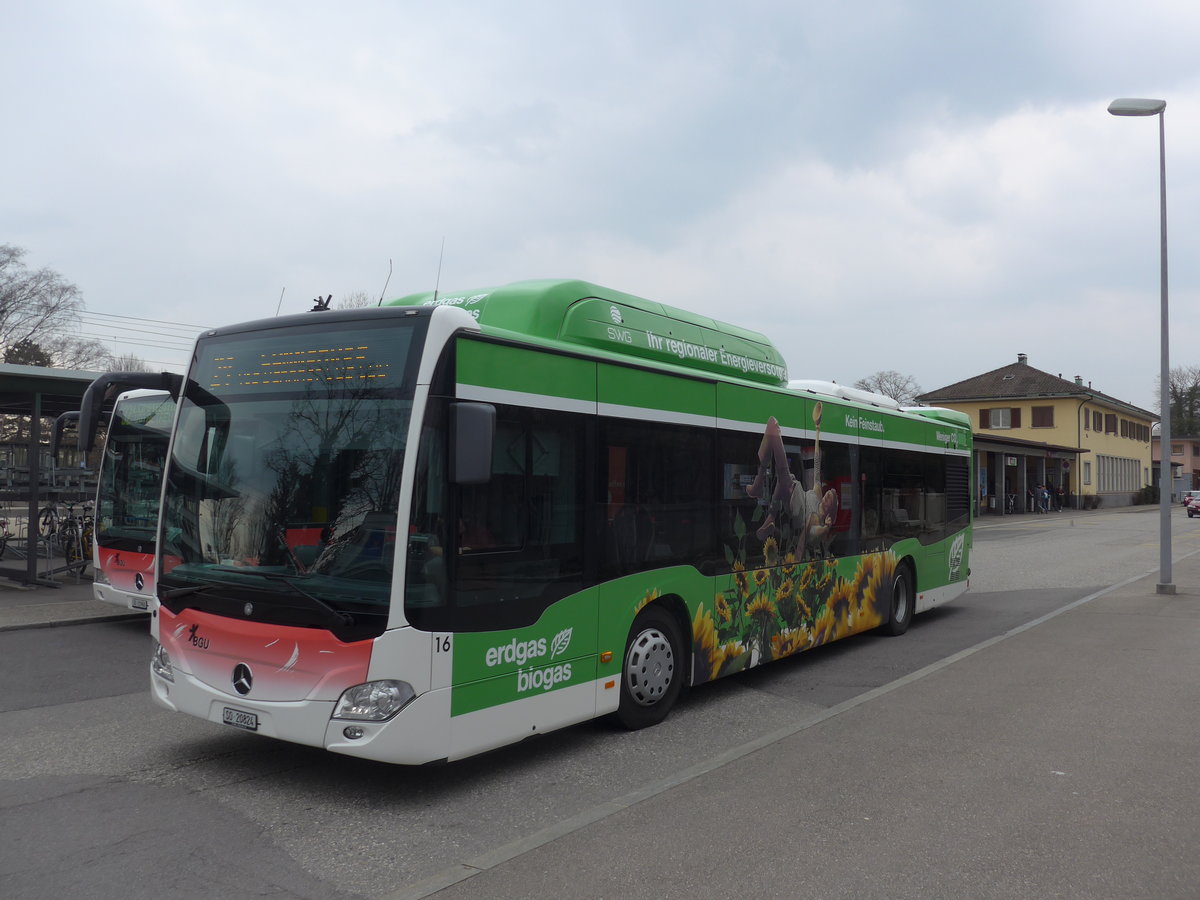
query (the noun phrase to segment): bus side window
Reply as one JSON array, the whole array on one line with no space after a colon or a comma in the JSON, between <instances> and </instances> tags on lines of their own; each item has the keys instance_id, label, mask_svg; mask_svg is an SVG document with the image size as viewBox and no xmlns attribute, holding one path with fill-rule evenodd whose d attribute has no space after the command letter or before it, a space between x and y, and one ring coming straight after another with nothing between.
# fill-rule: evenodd
<instances>
[{"instance_id":1,"label":"bus side window","mask_svg":"<svg viewBox=\"0 0 1200 900\"><path fill-rule=\"evenodd\" d=\"M659 566L683 564L705 567L717 558L713 509L715 487L712 431L614 419L604 424L600 459L606 461L602 497L606 521L605 570L611 574L624 574Z\"/></svg>"},{"instance_id":2,"label":"bus side window","mask_svg":"<svg viewBox=\"0 0 1200 900\"><path fill-rule=\"evenodd\" d=\"M583 583L583 419L575 414L498 405L491 478L486 483L459 486L456 490L456 547L448 562L452 587L454 627L458 630L482 630L514 627L533 623L550 603L580 589Z\"/></svg>"},{"instance_id":3,"label":"bus side window","mask_svg":"<svg viewBox=\"0 0 1200 900\"><path fill-rule=\"evenodd\" d=\"M527 510L524 496L527 476L527 432L519 422L503 419L497 422L493 446L492 473L490 480L484 484L462 486L459 491L457 537L459 554L519 549L524 543Z\"/></svg>"},{"instance_id":4,"label":"bus side window","mask_svg":"<svg viewBox=\"0 0 1200 900\"><path fill-rule=\"evenodd\" d=\"M447 598L446 524L447 474L445 416L445 402L435 400L430 403L418 451L410 524L407 547L405 605L407 618L415 624L422 625L424 610L444 608ZM430 623L432 627L440 627L438 623Z\"/></svg>"}]
</instances>

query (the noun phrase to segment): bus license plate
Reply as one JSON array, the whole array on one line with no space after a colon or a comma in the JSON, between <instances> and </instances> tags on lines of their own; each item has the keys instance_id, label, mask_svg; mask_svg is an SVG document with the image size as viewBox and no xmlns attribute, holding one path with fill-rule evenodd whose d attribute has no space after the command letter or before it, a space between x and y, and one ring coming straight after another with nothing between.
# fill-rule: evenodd
<instances>
[{"instance_id":1,"label":"bus license plate","mask_svg":"<svg viewBox=\"0 0 1200 900\"><path fill-rule=\"evenodd\" d=\"M228 707L223 707L223 723L246 730L256 731L258 728L258 718L256 714L246 712Z\"/></svg>"},{"instance_id":2,"label":"bus license plate","mask_svg":"<svg viewBox=\"0 0 1200 900\"><path fill-rule=\"evenodd\" d=\"M148 610L149 604L149 598L145 596L135 596L132 600L132 609Z\"/></svg>"}]
</instances>

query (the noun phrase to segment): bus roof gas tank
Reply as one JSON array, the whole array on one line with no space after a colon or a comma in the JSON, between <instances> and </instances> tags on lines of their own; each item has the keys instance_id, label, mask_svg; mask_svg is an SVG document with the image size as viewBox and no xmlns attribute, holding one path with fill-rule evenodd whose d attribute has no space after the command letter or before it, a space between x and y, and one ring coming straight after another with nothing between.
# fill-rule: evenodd
<instances>
[{"instance_id":1,"label":"bus roof gas tank","mask_svg":"<svg viewBox=\"0 0 1200 900\"><path fill-rule=\"evenodd\" d=\"M787 384L787 368L783 357L764 334L583 281L546 281L525 282L442 295L432 293L414 294L390 302L396 305L444 305L462 308L478 321L484 333L507 334L545 344L582 346L603 353L639 357L650 361L781 387Z\"/></svg>"}]
</instances>

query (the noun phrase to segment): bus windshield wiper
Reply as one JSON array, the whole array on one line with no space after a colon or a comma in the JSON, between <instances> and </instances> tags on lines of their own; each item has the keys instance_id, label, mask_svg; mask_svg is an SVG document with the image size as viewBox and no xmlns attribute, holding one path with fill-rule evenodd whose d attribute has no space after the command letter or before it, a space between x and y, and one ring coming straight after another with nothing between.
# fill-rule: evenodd
<instances>
[{"instance_id":1,"label":"bus windshield wiper","mask_svg":"<svg viewBox=\"0 0 1200 900\"><path fill-rule=\"evenodd\" d=\"M335 625L344 626L354 624L354 618L350 613L340 610L301 587L292 576L274 572L267 572L250 568L238 570L238 574L247 574L282 582L316 606L319 610L324 612Z\"/></svg>"},{"instance_id":2,"label":"bus windshield wiper","mask_svg":"<svg viewBox=\"0 0 1200 900\"><path fill-rule=\"evenodd\" d=\"M195 593L204 592L212 589L216 585L210 584L202 584L162 590L160 594L160 599L167 601L174 600Z\"/></svg>"}]
</instances>

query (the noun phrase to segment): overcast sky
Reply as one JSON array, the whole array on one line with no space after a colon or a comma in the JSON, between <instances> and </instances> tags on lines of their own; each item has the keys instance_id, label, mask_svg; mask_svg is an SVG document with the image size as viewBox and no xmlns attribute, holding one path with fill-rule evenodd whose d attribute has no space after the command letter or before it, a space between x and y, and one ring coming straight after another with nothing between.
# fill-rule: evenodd
<instances>
[{"instance_id":1,"label":"overcast sky","mask_svg":"<svg viewBox=\"0 0 1200 900\"><path fill-rule=\"evenodd\" d=\"M49 266L80 287L90 312L123 316L211 327L276 314L304 311L316 295L367 292L390 297L434 288L444 239L440 289L449 292L531 278L577 277L765 332L782 349L793 377L851 382L881 369L897 369L932 390L1028 356L1030 364L1154 411L1159 363L1158 119L1111 117L1105 107L1115 97L1165 98L1173 365L1200 365L1197 251L1200 130L1200 3L1087 0L788 2L525 2L53 0L8 1L0 31L0 64L5 90L0 242L22 246L30 267ZM126 331L114 350L178 367L187 355L159 334Z\"/></svg>"}]
</instances>

